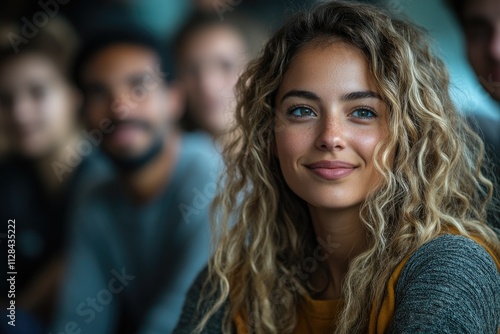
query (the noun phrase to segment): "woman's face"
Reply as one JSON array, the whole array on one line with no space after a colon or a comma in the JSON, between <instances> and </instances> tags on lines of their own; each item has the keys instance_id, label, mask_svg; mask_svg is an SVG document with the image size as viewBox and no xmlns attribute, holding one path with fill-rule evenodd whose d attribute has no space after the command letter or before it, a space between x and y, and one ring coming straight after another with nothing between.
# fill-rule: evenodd
<instances>
[{"instance_id":1,"label":"woman's face","mask_svg":"<svg viewBox=\"0 0 500 334\"><path fill-rule=\"evenodd\" d=\"M188 38L182 47L179 63L179 79L186 93L188 106L188 111L198 126L214 135L219 134L227 130L233 120L236 102L234 89L240 74L246 61L245 43L241 36L231 28L220 25L206 28L200 31L193 32Z\"/></svg>"},{"instance_id":2,"label":"woman's face","mask_svg":"<svg viewBox=\"0 0 500 334\"><path fill-rule=\"evenodd\" d=\"M283 175L289 187L312 207L339 210L357 206L365 200L370 190L375 187L381 178L372 161L375 148L388 134L388 111L377 90L368 68L368 62L360 51L354 47L342 42L334 42L325 46L307 46L294 57L279 89L276 99L276 121L275 134L277 153Z\"/></svg>"},{"instance_id":3,"label":"woman's face","mask_svg":"<svg viewBox=\"0 0 500 334\"><path fill-rule=\"evenodd\" d=\"M49 154L60 145L64 144L71 132L75 130L77 103L76 95L62 77L54 64L48 59L41 55L35 54L26 54L6 61L0 68L0 126L8 138L10 145L21 154L30 158L36 158Z\"/></svg>"}]
</instances>

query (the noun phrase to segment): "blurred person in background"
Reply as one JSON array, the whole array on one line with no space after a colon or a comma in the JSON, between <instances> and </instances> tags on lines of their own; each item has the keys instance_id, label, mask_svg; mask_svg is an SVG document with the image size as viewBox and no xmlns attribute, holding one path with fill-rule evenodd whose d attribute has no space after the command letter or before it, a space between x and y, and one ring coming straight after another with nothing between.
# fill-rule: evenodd
<instances>
[{"instance_id":1,"label":"blurred person in background","mask_svg":"<svg viewBox=\"0 0 500 334\"><path fill-rule=\"evenodd\" d=\"M102 148L117 169L118 176L95 190L79 206L79 221L75 222L71 244L70 261L56 323L53 327L54 332L60 332L69 327L81 329L83 333L170 333L177 322L189 286L208 259L210 238L209 209L218 173L219 155L205 134L182 134L176 126L182 106L179 90L174 83L166 81L164 50L156 40L140 29L104 32L86 42L75 67L75 79L84 94L84 116L91 128L105 127Z\"/></svg>"},{"instance_id":2,"label":"blurred person in background","mask_svg":"<svg viewBox=\"0 0 500 334\"><path fill-rule=\"evenodd\" d=\"M227 15L223 22L217 15L198 12L191 17L180 30L175 42L176 73L186 97L187 110L182 122L187 130L200 129L210 134L213 138L217 138L226 133L233 121L236 104L235 95L235 85L248 60L251 59L263 38L260 27L240 15Z\"/></svg>"},{"instance_id":3,"label":"blurred person in background","mask_svg":"<svg viewBox=\"0 0 500 334\"><path fill-rule=\"evenodd\" d=\"M470 64L482 86L496 102L500 102L500 0L444 0L456 16L464 32L466 52ZM497 179L497 188L500 180L500 105L494 117L487 114L475 112L470 116L470 122L484 141L487 154L490 159L490 166L488 174ZM496 206L489 215L489 221L496 227L500 228L500 190L496 188L493 203Z\"/></svg>"},{"instance_id":4,"label":"blurred person in background","mask_svg":"<svg viewBox=\"0 0 500 334\"><path fill-rule=\"evenodd\" d=\"M3 253L7 255L8 245L15 244L15 270L18 274L15 283L15 300L18 311L18 330L29 321L19 319L20 310L24 310L35 316L43 323L49 323L64 262L65 231L74 201L105 174L105 164L89 151L79 155L78 150L83 140L78 115L82 97L71 83L68 70L78 41L69 25L61 18L50 21L30 39L22 37L21 27L15 24L4 24L0 30L4 32L0 46L0 131L7 144L8 151L0 160L0 219L2 226L0 243ZM1 304L9 303L7 296L10 286L4 269L1 278ZM15 243L11 243L10 234L9 220L15 221ZM21 39L7 38L8 33Z\"/></svg>"}]
</instances>

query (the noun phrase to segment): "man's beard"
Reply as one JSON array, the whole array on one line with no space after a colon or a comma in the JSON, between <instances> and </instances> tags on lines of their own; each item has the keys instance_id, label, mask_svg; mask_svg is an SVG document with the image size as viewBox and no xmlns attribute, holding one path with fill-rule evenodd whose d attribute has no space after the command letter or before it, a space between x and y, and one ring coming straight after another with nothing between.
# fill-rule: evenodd
<instances>
[{"instance_id":1,"label":"man's beard","mask_svg":"<svg viewBox=\"0 0 500 334\"><path fill-rule=\"evenodd\" d=\"M137 155L131 156L119 154L114 154L106 150L105 150L110 159L118 170L123 173L130 173L141 169L152 161L162 152L164 144L164 135L158 132L153 134L153 138L152 142L146 150ZM154 127L144 121L138 120L126 120L124 121L118 121L113 124L125 123L132 124L142 127L145 131L154 132Z\"/></svg>"},{"instance_id":2,"label":"man's beard","mask_svg":"<svg viewBox=\"0 0 500 334\"><path fill-rule=\"evenodd\" d=\"M135 172L148 164L152 161L163 151L164 141L162 136L158 135L154 137L153 141L147 150L138 155L134 156L119 156L108 153L108 155L115 166L120 172L127 173Z\"/></svg>"}]
</instances>

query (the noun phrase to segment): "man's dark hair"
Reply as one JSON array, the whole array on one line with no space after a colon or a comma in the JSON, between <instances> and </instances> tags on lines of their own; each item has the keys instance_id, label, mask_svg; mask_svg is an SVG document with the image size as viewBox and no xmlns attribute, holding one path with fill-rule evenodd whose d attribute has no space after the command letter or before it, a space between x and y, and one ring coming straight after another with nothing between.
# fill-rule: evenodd
<instances>
[{"instance_id":1,"label":"man's dark hair","mask_svg":"<svg viewBox=\"0 0 500 334\"><path fill-rule=\"evenodd\" d=\"M167 72L169 63L164 45L157 38L145 31L139 28L132 28L127 30L109 30L99 33L85 41L77 57L73 67L73 78L75 83L79 88L83 89L82 75L82 71L85 66L90 60L94 56L104 49L111 46L119 44L129 44L143 47L152 51L158 56L160 69Z\"/></svg>"}]
</instances>

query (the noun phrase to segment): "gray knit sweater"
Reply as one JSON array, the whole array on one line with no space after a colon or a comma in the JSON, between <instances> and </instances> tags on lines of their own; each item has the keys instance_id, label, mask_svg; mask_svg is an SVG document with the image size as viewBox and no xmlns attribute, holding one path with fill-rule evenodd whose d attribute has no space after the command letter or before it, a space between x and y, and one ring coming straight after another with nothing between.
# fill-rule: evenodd
<instances>
[{"instance_id":1,"label":"gray knit sweater","mask_svg":"<svg viewBox=\"0 0 500 334\"><path fill-rule=\"evenodd\" d=\"M500 275L494 261L484 248L468 238L454 235L444 235L425 244L410 258L404 267L396 287L396 300L394 316L388 333L443 333L498 334L500 327ZM174 334L191 334L200 318L196 309L202 286L207 274L205 269L199 276L188 294L181 317ZM211 318L203 333L221 333L223 309ZM203 305L201 315L208 306L208 302Z\"/></svg>"}]
</instances>

